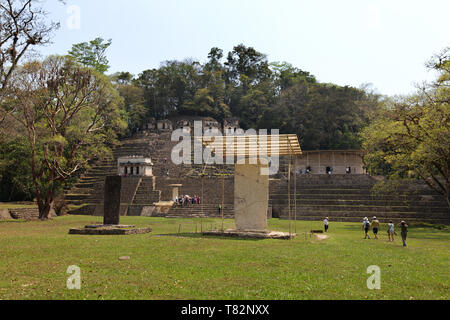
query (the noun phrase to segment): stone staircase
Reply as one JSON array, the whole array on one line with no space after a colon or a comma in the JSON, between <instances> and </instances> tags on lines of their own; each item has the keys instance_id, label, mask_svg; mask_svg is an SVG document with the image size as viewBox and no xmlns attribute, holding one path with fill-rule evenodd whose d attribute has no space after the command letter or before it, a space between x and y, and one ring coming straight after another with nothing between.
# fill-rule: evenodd
<instances>
[{"instance_id":1,"label":"stone staircase","mask_svg":"<svg viewBox=\"0 0 450 320\"><path fill-rule=\"evenodd\" d=\"M150 206L154 204L156 202L160 201L161 195L161 191L159 190L155 190L154 187L154 183L153 178L147 178L143 177L141 183L137 189L135 196L132 202L132 204L137 205L145 205Z\"/></svg>"},{"instance_id":2,"label":"stone staircase","mask_svg":"<svg viewBox=\"0 0 450 320\"><path fill-rule=\"evenodd\" d=\"M70 214L81 214L92 215L96 211L99 204L102 204L104 195L104 185L105 177L109 175L113 175L117 174L117 161L119 157L131 155L141 155L148 156L151 146L152 137L147 138L140 135L136 135L131 138L123 140L113 151L112 157L101 159L92 164L90 168L83 173L73 188L65 191L65 198L68 205Z\"/></svg>"},{"instance_id":3,"label":"stone staircase","mask_svg":"<svg viewBox=\"0 0 450 320\"><path fill-rule=\"evenodd\" d=\"M19 209L9 209L9 213L12 219L23 220L31 221L32 220L38 220L39 218L39 210L36 208L21 208Z\"/></svg>"},{"instance_id":4,"label":"stone staircase","mask_svg":"<svg viewBox=\"0 0 450 320\"><path fill-rule=\"evenodd\" d=\"M391 219L396 221L400 220L417 221L448 224L450 220L450 214L449 209L443 197L435 193L422 183L406 184L400 186L395 193L373 193L372 188L378 180L367 175L298 175L297 180L296 214L298 220L322 220L327 217L334 221L362 221L363 218L376 216L384 221ZM270 181L270 203L273 208L274 215L287 220L289 216L288 207L288 185L286 179ZM291 179L291 214L293 218L295 205L294 192L294 184Z\"/></svg>"},{"instance_id":5,"label":"stone staircase","mask_svg":"<svg viewBox=\"0 0 450 320\"><path fill-rule=\"evenodd\" d=\"M117 174L117 161L120 157L137 155L151 158L153 165L153 173L155 177L155 182L150 178L143 177L142 181L135 191L135 195L130 205L137 206L131 210L134 214L145 206L150 206L161 200L172 200L170 184L183 184L182 192L186 194L200 194L200 188L197 182L203 177L208 180L218 181L223 175L228 179L233 177L234 171L234 166L209 166L190 164L175 165L171 160L172 149L180 142L171 142L171 132L154 133L150 132L140 132L132 137L124 140L113 150L113 156L109 158L98 160L83 174L73 188L65 191L65 198L68 205L70 214L91 215L102 215L105 176ZM192 152L190 159L194 159ZM210 186L207 191L211 190Z\"/></svg>"},{"instance_id":6,"label":"stone staircase","mask_svg":"<svg viewBox=\"0 0 450 320\"><path fill-rule=\"evenodd\" d=\"M171 209L164 217L171 218L192 218L209 217L209 218L213 217L218 218L222 217L222 212L219 212L218 205L214 204L201 204L197 205L192 205L182 206L176 206ZM234 204L224 204L223 211L224 218L229 219L234 218Z\"/></svg>"}]
</instances>

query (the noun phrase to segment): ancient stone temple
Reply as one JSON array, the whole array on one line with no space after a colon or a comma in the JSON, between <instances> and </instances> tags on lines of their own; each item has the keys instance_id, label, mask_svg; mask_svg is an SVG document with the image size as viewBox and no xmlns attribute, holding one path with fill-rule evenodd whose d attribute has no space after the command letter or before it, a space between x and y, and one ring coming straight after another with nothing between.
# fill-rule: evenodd
<instances>
[{"instance_id":1,"label":"ancient stone temple","mask_svg":"<svg viewBox=\"0 0 450 320\"><path fill-rule=\"evenodd\" d=\"M239 125L239 119L235 118L227 118L225 119L224 120L223 129L223 133L226 135L232 135L237 132L235 131L240 128Z\"/></svg>"},{"instance_id":2,"label":"ancient stone temple","mask_svg":"<svg viewBox=\"0 0 450 320\"><path fill-rule=\"evenodd\" d=\"M126 178L122 181L121 204L121 215L133 215L175 217L218 217L217 205L222 203L222 178L224 187L223 213L226 218L235 218L235 175L236 169L234 165L205 165L189 164L175 165L171 160L172 149L180 142L171 141L173 130L182 127L190 130L194 130L194 121L202 121L204 133L210 128L219 127L224 134L236 132L240 122L236 119L225 119L222 125L214 119L207 117L180 116L162 120L150 119L143 125L144 129L123 140L114 148L112 157L99 160L86 171L72 189L67 191L65 197L70 209L68 213L103 216L105 177L118 174ZM269 177L269 209L275 218L289 219L289 204L300 220L323 220L325 216L335 221L360 221L361 217L377 215L380 219L404 219L410 221L424 221L432 223L444 223L449 221L448 207L444 198L420 182L409 183L401 187L398 193L373 194L372 188L382 177L375 177L365 174L362 160L363 152L359 150L303 151L303 155L297 155L295 165L288 166L289 157L280 157L278 174ZM173 200L173 185L179 185L179 195L201 196L202 204L197 206L175 207L164 213L158 213L155 209L155 203ZM289 190L296 190L298 195L294 198L288 199Z\"/></svg>"},{"instance_id":3,"label":"ancient stone temple","mask_svg":"<svg viewBox=\"0 0 450 320\"><path fill-rule=\"evenodd\" d=\"M168 131L172 131L173 129L173 125L171 121L166 119L162 120L158 120L156 124L157 128L157 130L161 132Z\"/></svg>"},{"instance_id":4,"label":"ancient stone temple","mask_svg":"<svg viewBox=\"0 0 450 320\"><path fill-rule=\"evenodd\" d=\"M144 124L142 129L144 130L155 131L157 128L156 119L154 118L149 118Z\"/></svg>"},{"instance_id":5,"label":"ancient stone temple","mask_svg":"<svg viewBox=\"0 0 450 320\"><path fill-rule=\"evenodd\" d=\"M128 157L120 157L117 162L118 162L118 176L138 176L149 177L153 176L152 167L153 169L153 164L150 158L146 158L141 156L132 156Z\"/></svg>"},{"instance_id":6,"label":"ancient stone temple","mask_svg":"<svg viewBox=\"0 0 450 320\"><path fill-rule=\"evenodd\" d=\"M182 119L177 122L176 128L179 129L183 130L183 132L187 133L191 133L193 129L193 122L189 120L185 119Z\"/></svg>"},{"instance_id":7,"label":"ancient stone temple","mask_svg":"<svg viewBox=\"0 0 450 320\"><path fill-rule=\"evenodd\" d=\"M365 174L366 172L363 161L364 151L360 150L321 150L316 151L303 151L303 153L296 161L296 169L297 173L305 173L317 175L318 174Z\"/></svg>"}]
</instances>

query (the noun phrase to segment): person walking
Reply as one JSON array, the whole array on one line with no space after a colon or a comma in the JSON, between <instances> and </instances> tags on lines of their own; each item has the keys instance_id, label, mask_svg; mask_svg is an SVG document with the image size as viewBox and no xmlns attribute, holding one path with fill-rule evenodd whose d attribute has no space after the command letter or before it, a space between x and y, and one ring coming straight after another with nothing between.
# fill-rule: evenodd
<instances>
[{"instance_id":1,"label":"person walking","mask_svg":"<svg viewBox=\"0 0 450 320\"><path fill-rule=\"evenodd\" d=\"M367 217L365 217L363 221L363 228L365 232L365 238L363 239L370 239L370 237L368 233L370 229L370 223Z\"/></svg>"},{"instance_id":2,"label":"person walking","mask_svg":"<svg viewBox=\"0 0 450 320\"><path fill-rule=\"evenodd\" d=\"M388 242L394 242L394 238L395 230L394 225L392 221L389 221L388 226L388 231L387 229L388 237Z\"/></svg>"},{"instance_id":3,"label":"person walking","mask_svg":"<svg viewBox=\"0 0 450 320\"><path fill-rule=\"evenodd\" d=\"M372 229L375 239L378 239L378 233L380 225L379 219L378 221L376 217L377 216L374 216L371 224Z\"/></svg>"},{"instance_id":4,"label":"person walking","mask_svg":"<svg viewBox=\"0 0 450 320\"><path fill-rule=\"evenodd\" d=\"M329 224L329 219L330 218L326 217L323 222L324 224L325 233L326 232L328 232Z\"/></svg>"},{"instance_id":5,"label":"person walking","mask_svg":"<svg viewBox=\"0 0 450 320\"><path fill-rule=\"evenodd\" d=\"M398 225L401 229L401 235L404 247L407 247L406 241L408 232L408 225L405 221L401 221Z\"/></svg>"}]
</instances>

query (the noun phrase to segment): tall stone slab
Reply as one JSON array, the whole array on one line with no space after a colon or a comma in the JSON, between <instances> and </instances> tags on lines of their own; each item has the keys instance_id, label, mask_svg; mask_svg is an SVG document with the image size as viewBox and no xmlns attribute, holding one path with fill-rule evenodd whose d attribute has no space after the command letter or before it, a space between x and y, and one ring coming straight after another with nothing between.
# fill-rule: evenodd
<instances>
[{"instance_id":1,"label":"tall stone slab","mask_svg":"<svg viewBox=\"0 0 450 320\"><path fill-rule=\"evenodd\" d=\"M234 200L235 218L235 222L237 230L246 230L265 231L267 228L267 218L269 195L269 175L261 175L261 169L268 166L245 164L237 164L235 167Z\"/></svg>"},{"instance_id":2,"label":"tall stone slab","mask_svg":"<svg viewBox=\"0 0 450 320\"><path fill-rule=\"evenodd\" d=\"M122 177L118 176L107 176L105 182L104 207L104 225L120 225L120 213L121 193Z\"/></svg>"}]
</instances>

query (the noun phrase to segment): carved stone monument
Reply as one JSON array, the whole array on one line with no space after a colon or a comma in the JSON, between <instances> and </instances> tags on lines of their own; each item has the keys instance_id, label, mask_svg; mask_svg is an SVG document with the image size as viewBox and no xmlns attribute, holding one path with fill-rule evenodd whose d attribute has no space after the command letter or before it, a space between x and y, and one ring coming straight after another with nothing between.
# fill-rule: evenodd
<instances>
[{"instance_id":1,"label":"carved stone monument","mask_svg":"<svg viewBox=\"0 0 450 320\"><path fill-rule=\"evenodd\" d=\"M241 160L235 164L234 191L235 229L225 230L215 230L202 232L206 235L233 236L255 238L291 239L297 235L291 232L287 233L267 230L268 205L269 197L269 163L276 157L284 156L295 157L301 154L301 149L296 135L272 135L240 136L236 135L230 137L214 136L214 140L200 138L204 146L218 152L219 156L234 157Z\"/></svg>"},{"instance_id":2,"label":"carved stone monument","mask_svg":"<svg viewBox=\"0 0 450 320\"><path fill-rule=\"evenodd\" d=\"M109 176L105 178L104 199L104 214L103 225L88 225L83 228L78 228L70 229L69 234L88 235L127 235L149 233L153 230L150 228L137 228L131 225L120 225L120 214L122 178L121 176Z\"/></svg>"},{"instance_id":3,"label":"carved stone monument","mask_svg":"<svg viewBox=\"0 0 450 320\"><path fill-rule=\"evenodd\" d=\"M105 181L104 204L104 225L120 225L120 208L122 176L108 176Z\"/></svg>"},{"instance_id":4,"label":"carved stone monument","mask_svg":"<svg viewBox=\"0 0 450 320\"><path fill-rule=\"evenodd\" d=\"M235 222L237 230L245 231L246 230L265 231L267 227L267 215L269 196L268 192L269 182L269 176L260 174L262 166L260 165L235 165L235 188L234 192L235 206Z\"/></svg>"}]
</instances>

